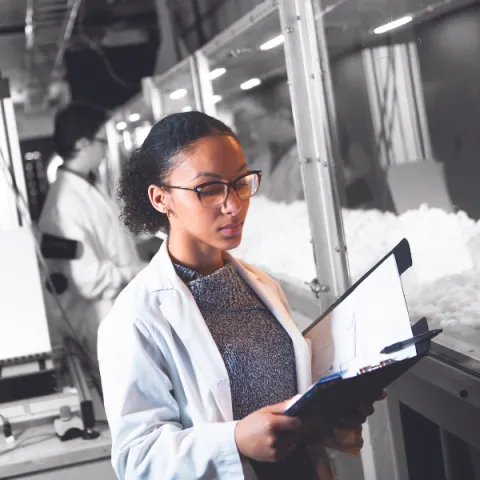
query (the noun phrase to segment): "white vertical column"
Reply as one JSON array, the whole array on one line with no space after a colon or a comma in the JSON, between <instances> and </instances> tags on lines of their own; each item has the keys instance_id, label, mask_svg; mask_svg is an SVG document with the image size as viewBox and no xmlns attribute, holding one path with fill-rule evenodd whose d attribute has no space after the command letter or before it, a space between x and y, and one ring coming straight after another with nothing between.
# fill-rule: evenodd
<instances>
[{"instance_id":1,"label":"white vertical column","mask_svg":"<svg viewBox=\"0 0 480 480\"><path fill-rule=\"evenodd\" d=\"M375 134L378 142L381 165L384 167L431 158L432 151L426 118L422 84L421 83L416 46L414 42L388 46L383 46L367 49L362 52Z\"/></svg>"},{"instance_id":2,"label":"white vertical column","mask_svg":"<svg viewBox=\"0 0 480 480\"><path fill-rule=\"evenodd\" d=\"M214 95L212 83L210 76L210 67L208 59L201 50L194 53L194 64L192 69L194 88L199 92L198 101L196 96L196 107L201 109L205 113L212 116L216 116L216 109L214 101Z\"/></svg>"},{"instance_id":3,"label":"white vertical column","mask_svg":"<svg viewBox=\"0 0 480 480\"><path fill-rule=\"evenodd\" d=\"M0 77L0 229L4 230L14 228L23 225L30 225L31 221L29 212L27 191L15 117L13 105L10 96L10 89L8 80Z\"/></svg>"},{"instance_id":4,"label":"white vertical column","mask_svg":"<svg viewBox=\"0 0 480 480\"><path fill-rule=\"evenodd\" d=\"M105 124L105 132L108 144L108 164L104 163L105 168L107 169L106 176L108 184L107 187L110 195L115 201L117 196L116 194L118 183L122 171L119 141L119 134L116 127L116 121L114 117Z\"/></svg>"},{"instance_id":5,"label":"white vertical column","mask_svg":"<svg viewBox=\"0 0 480 480\"><path fill-rule=\"evenodd\" d=\"M14 186L11 174L11 166L10 157L8 153L8 148L6 128L3 118L0 118L0 230L9 230L19 225L19 220L14 191ZM2 112L3 108L0 106L0 112Z\"/></svg>"},{"instance_id":6,"label":"white vertical column","mask_svg":"<svg viewBox=\"0 0 480 480\"><path fill-rule=\"evenodd\" d=\"M162 115L162 98L159 90L155 83L155 77L147 77L142 79L142 91L145 104L151 108L153 119L154 121L158 121Z\"/></svg>"}]
</instances>

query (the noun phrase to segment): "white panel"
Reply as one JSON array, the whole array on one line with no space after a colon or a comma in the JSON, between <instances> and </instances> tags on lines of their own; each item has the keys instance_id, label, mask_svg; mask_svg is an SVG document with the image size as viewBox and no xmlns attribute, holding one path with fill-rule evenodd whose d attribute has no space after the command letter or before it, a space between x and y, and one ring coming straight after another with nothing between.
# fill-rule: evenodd
<instances>
[{"instance_id":1,"label":"white panel","mask_svg":"<svg viewBox=\"0 0 480 480\"><path fill-rule=\"evenodd\" d=\"M33 234L30 229L24 227L0 232L0 290L1 294L0 309L0 361L28 355L35 355L50 352L51 348L40 275L38 267Z\"/></svg>"},{"instance_id":2,"label":"white panel","mask_svg":"<svg viewBox=\"0 0 480 480\"><path fill-rule=\"evenodd\" d=\"M6 124L3 121L2 109L3 109L1 102L0 104L0 231L15 228L18 224L18 217L14 191L13 189L12 178L10 171L11 167L8 145Z\"/></svg>"},{"instance_id":3,"label":"white panel","mask_svg":"<svg viewBox=\"0 0 480 480\"><path fill-rule=\"evenodd\" d=\"M28 199L27 189L25 179L23 163L21 154L15 114L13 104L11 98L6 98L3 102L6 121L6 130L8 134L8 139L10 147L11 161L13 169L13 173L18 194L20 197L17 203L18 210L21 212L22 225L29 225L31 222Z\"/></svg>"},{"instance_id":4,"label":"white panel","mask_svg":"<svg viewBox=\"0 0 480 480\"><path fill-rule=\"evenodd\" d=\"M392 46L384 46L363 50L362 55L364 60L365 70L373 120L376 136L380 149L380 158L382 165L399 164L418 161L423 158L431 151L428 133L422 121L424 109L422 85L416 81L419 74L415 47L410 44L400 44Z\"/></svg>"}]
</instances>

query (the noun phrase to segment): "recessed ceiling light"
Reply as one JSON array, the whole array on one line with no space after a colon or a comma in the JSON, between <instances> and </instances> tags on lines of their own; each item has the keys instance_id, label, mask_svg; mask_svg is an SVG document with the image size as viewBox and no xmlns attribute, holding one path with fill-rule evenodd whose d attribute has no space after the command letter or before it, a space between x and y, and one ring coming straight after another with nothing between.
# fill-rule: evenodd
<instances>
[{"instance_id":1,"label":"recessed ceiling light","mask_svg":"<svg viewBox=\"0 0 480 480\"><path fill-rule=\"evenodd\" d=\"M185 89L178 89L170 94L170 98L173 100L176 100L182 98L187 95L187 90Z\"/></svg>"},{"instance_id":2,"label":"recessed ceiling light","mask_svg":"<svg viewBox=\"0 0 480 480\"><path fill-rule=\"evenodd\" d=\"M253 88L261 84L261 80L257 78L253 78L241 84L240 87L243 90L248 90Z\"/></svg>"},{"instance_id":3,"label":"recessed ceiling light","mask_svg":"<svg viewBox=\"0 0 480 480\"><path fill-rule=\"evenodd\" d=\"M129 115L129 121L134 122L139 121L141 117L140 114L136 113L133 113Z\"/></svg>"},{"instance_id":4,"label":"recessed ceiling light","mask_svg":"<svg viewBox=\"0 0 480 480\"><path fill-rule=\"evenodd\" d=\"M127 127L127 123L123 121L121 121L116 124L117 131L118 130L125 130Z\"/></svg>"},{"instance_id":5,"label":"recessed ceiling light","mask_svg":"<svg viewBox=\"0 0 480 480\"><path fill-rule=\"evenodd\" d=\"M413 20L413 16L406 16L399 19L393 21L381 26L374 29L374 33L377 34L381 34L392 30L400 27L409 23Z\"/></svg>"},{"instance_id":6,"label":"recessed ceiling light","mask_svg":"<svg viewBox=\"0 0 480 480\"><path fill-rule=\"evenodd\" d=\"M276 47L284 43L284 35L282 34L269 40L260 46L261 51L262 50L268 50Z\"/></svg>"},{"instance_id":7,"label":"recessed ceiling light","mask_svg":"<svg viewBox=\"0 0 480 480\"><path fill-rule=\"evenodd\" d=\"M220 67L215 69L209 73L209 78L212 80L218 78L226 73L226 68Z\"/></svg>"}]
</instances>

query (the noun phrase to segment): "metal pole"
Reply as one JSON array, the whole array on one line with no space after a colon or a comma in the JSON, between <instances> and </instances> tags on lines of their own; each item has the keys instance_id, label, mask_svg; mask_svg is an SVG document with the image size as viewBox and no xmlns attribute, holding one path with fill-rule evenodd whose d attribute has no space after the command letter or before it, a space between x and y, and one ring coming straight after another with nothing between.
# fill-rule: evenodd
<instances>
[{"instance_id":1,"label":"metal pole","mask_svg":"<svg viewBox=\"0 0 480 480\"><path fill-rule=\"evenodd\" d=\"M329 116L333 107L333 100L328 82L328 70L323 69L328 60L326 56L324 40L317 41L317 30L323 30L323 24L316 24L313 13L312 0L284 0L279 3L282 28L285 34L286 61L303 179L310 220L318 279L318 294L323 310L332 304L346 289L349 283L346 254L346 245L344 240L340 206L336 190L333 172L335 167L334 142L329 136L331 129Z\"/></svg>"},{"instance_id":2,"label":"metal pole","mask_svg":"<svg viewBox=\"0 0 480 480\"><path fill-rule=\"evenodd\" d=\"M343 234L342 213L336 186L334 172L338 160L335 130L334 101L328 65L329 61L322 17L315 21L313 0L281 0L279 4L282 29L285 35L285 48L287 69L303 180L311 227L318 281L315 287L323 310L328 308L349 286L345 239ZM371 447L370 431L367 423L364 429L364 447L361 454L361 458L349 459L335 454L332 459L340 478L354 478L358 480L376 480L375 464Z\"/></svg>"}]
</instances>

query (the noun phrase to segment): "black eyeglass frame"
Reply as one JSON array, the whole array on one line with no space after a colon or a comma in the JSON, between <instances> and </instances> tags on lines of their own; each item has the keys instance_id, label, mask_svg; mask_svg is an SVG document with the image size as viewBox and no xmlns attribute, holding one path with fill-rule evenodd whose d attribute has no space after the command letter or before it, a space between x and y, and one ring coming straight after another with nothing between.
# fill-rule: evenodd
<instances>
[{"instance_id":1,"label":"black eyeglass frame","mask_svg":"<svg viewBox=\"0 0 480 480\"><path fill-rule=\"evenodd\" d=\"M262 175L263 174L262 170L251 170L229 182L221 181L214 181L206 182L191 188L187 187L175 186L164 184L158 185L159 187L166 188L184 190L188 191L192 191L196 193L200 203L207 208L214 208L216 205L209 206L205 206L202 201L201 196L202 192L201 190L207 186L214 185L223 185L227 187L225 198L222 203L226 201L230 193L230 189L233 189L240 198L242 198L238 192L236 185L239 181L248 176L255 174L258 176L258 187L260 186ZM247 198L252 198L258 191L257 187L257 191L252 195Z\"/></svg>"}]
</instances>

